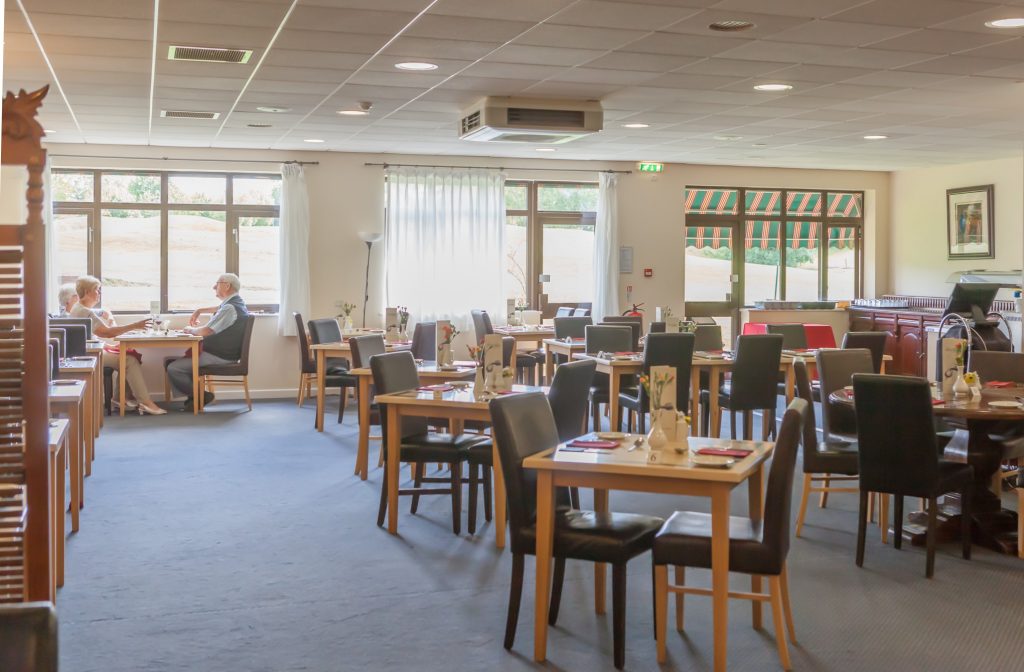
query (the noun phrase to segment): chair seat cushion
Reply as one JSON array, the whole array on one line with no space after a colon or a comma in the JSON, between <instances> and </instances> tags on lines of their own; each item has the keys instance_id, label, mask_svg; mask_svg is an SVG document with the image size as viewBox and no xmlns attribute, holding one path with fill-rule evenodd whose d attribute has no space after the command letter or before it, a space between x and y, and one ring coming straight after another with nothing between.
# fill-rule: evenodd
<instances>
[{"instance_id":1,"label":"chair seat cushion","mask_svg":"<svg viewBox=\"0 0 1024 672\"><path fill-rule=\"evenodd\" d=\"M466 452L467 456L467 461L471 464L478 465L493 466L493 441L488 437L468 447Z\"/></svg>"},{"instance_id":2,"label":"chair seat cushion","mask_svg":"<svg viewBox=\"0 0 1024 672\"><path fill-rule=\"evenodd\" d=\"M622 563L650 549L655 535L664 522L661 518L643 515L611 512L603 513L571 509L556 510L555 519L554 556L559 557L609 563ZM536 528L532 525L522 530L522 541L530 547L523 552L535 553Z\"/></svg>"},{"instance_id":3,"label":"chair seat cushion","mask_svg":"<svg viewBox=\"0 0 1024 672\"><path fill-rule=\"evenodd\" d=\"M817 452L811 455L804 455L804 473L827 473L852 476L859 474L857 444L853 442L831 442L825 443L820 443Z\"/></svg>"},{"instance_id":4,"label":"chair seat cushion","mask_svg":"<svg viewBox=\"0 0 1024 672\"><path fill-rule=\"evenodd\" d=\"M474 444L487 438L470 434L461 434L455 435L430 432L424 432L403 438L401 449L401 461L425 461L448 462L461 461L466 459L466 450Z\"/></svg>"},{"instance_id":5,"label":"chair seat cushion","mask_svg":"<svg viewBox=\"0 0 1024 672\"><path fill-rule=\"evenodd\" d=\"M653 546L653 560L655 564L668 564L688 567L711 568L711 555L712 519L710 514L677 510L668 520L657 534ZM753 574L778 575L782 567L782 555L762 542L763 525L748 518L729 516L729 571Z\"/></svg>"},{"instance_id":6,"label":"chair seat cushion","mask_svg":"<svg viewBox=\"0 0 1024 672\"><path fill-rule=\"evenodd\" d=\"M529 353L520 353L515 354L515 364L516 368L532 368L538 365L538 361Z\"/></svg>"},{"instance_id":7,"label":"chair seat cushion","mask_svg":"<svg viewBox=\"0 0 1024 672\"><path fill-rule=\"evenodd\" d=\"M226 364L221 364L200 366L199 371L200 375L213 375L234 376L246 375L248 374L246 363L237 362Z\"/></svg>"}]
</instances>

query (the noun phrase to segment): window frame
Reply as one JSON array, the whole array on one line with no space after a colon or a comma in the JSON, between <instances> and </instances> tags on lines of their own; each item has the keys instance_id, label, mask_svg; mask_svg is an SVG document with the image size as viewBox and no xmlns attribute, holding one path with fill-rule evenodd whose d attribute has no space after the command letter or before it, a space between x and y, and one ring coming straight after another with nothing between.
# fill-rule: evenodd
<instances>
[{"instance_id":1,"label":"window frame","mask_svg":"<svg viewBox=\"0 0 1024 672\"><path fill-rule=\"evenodd\" d=\"M267 178L281 180L280 173L258 173L239 171L207 171L185 170L177 171L71 168L52 168L52 174L93 174L93 201L53 201L53 214L86 214L88 225L87 252L88 274L102 279L102 211L107 210L138 210L160 212L161 244L160 292L161 314L186 314L189 310L168 310L168 236L170 215L174 212L214 211L225 213L225 258L224 271L210 271L238 273L239 267L238 243L239 239L238 222L240 217L266 217L280 220L280 205L237 204L233 202L233 184L235 178ZM160 203L110 202L101 200L103 175L151 175L160 177ZM223 177L225 181L225 204L169 203L169 182L172 175L176 177ZM280 303L272 304L248 304L249 309L255 312L275 313L279 311ZM137 309L112 311L117 314L148 312L143 305Z\"/></svg>"}]
</instances>

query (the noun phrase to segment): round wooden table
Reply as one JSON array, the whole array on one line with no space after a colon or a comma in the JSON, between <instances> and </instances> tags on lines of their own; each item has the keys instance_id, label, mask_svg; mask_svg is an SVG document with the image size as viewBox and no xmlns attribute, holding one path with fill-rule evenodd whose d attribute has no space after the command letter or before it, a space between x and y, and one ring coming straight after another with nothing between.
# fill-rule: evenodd
<instances>
[{"instance_id":1,"label":"round wooden table","mask_svg":"<svg viewBox=\"0 0 1024 672\"><path fill-rule=\"evenodd\" d=\"M1003 455L1003 443L995 436L1016 430L1024 430L1024 406L1007 408L990 405L994 401L1018 401L1024 397L1024 386L999 389L983 389L980 397L941 397L934 389L935 399L943 399L933 407L934 416L943 418L954 431L953 437L943 450L947 460L970 464L974 469L975 488L971 506L975 543L1008 554L1017 554L1017 512L1003 508L999 494L991 489L993 478L1000 469ZM960 494L949 494L941 499L940 510L939 542L959 538ZM914 512L908 516L910 525L904 525L905 535L915 545L924 545L923 529L926 513ZM829 403L850 406L854 404L852 388L834 391L829 397Z\"/></svg>"}]
</instances>

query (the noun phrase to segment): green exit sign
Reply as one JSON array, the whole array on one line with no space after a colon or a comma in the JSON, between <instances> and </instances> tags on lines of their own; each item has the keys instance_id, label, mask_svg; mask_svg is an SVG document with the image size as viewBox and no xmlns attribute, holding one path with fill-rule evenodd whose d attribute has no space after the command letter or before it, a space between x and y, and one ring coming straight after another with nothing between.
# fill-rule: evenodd
<instances>
[{"instance_id":1,"label":"green exit sign","mask_svg":"<svg viewBox=\"0 0 1024 672\"><path fill-rule=\"evenodd\" d=\"M657 162L639 162L639 172L652 173L660 173L664 171L664 164Z\"/></svg>"}]
</instances>

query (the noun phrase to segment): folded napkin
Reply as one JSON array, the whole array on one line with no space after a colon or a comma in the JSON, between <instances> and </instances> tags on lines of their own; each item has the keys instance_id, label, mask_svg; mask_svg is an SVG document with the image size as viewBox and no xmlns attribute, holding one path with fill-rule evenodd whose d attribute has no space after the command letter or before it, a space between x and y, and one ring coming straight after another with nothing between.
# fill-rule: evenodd
<instances>
[{"instance_id":1,"label":"folded napkin","mask_svg":"<svg viewBox=\"0 0 1024 672\"><path fill-rule=\"evenodd\" d=\"M935 405L940 405L946 402L942 399L932 399L932 404Z\"/></svg>"},{"instance_id":2,"label":"folded napkin","mask_svg":"<svg viewBox=\"0 0 1024 672\"><path fill-rule=\"evenodd\" d=\"M437 384L433 385L422 386L417 388L420 391L432 391L430 392L439 391L449 391L454 389L453 385L447 384Z\"/></svg>"},{"instance_id":3,"label":"folded napkin","mask_svg":"<svg viewBox=\"0 0 1024 672\"><path fill-rule=\"evenodd\" d=\"M749 449L743 449L735 448L731 449L715 448L702 448L695 452L700 455L722 456L727 457L744 458L750 455L753 451Z\"/></svg>"},{"instance_id":4,"label":"folded napkin","mask_svg":"<svg viewBox=\"0 0 1024 672\"><path fill-rule=\"evenodd\" d=\"M632 351L621 351L612 353L616 356L631 356L636 354L638 354Z\"/></svg>"},{"instance_id":5,"label":"folded napkin","mask_svg":"<svg viewBox=\"0 0 1024 672\"><path fill-rule=\"evenodd\" d=\"M985 382L984 387L989 388L1007 388L1016 387L1018 384L1012 381L990 381L986 383Z\"/></svg>"},{"instance_id":6,"label":"folded napkin","mask_svg":"<svg viewBox=\"0 0 1024 672\"><path fill-rule=\"evenodd\" d=\"M583 440L577 439L566 444L566 446L588 448L611 449L617 448L620 444L618 442L602 440Z\"/></svg>"},{"instance_id":7,"label":"folded napkin","mask_svg":"<svg viewBox=\"0 0 1024 672\"><path fill-rule=\"evenodd\" d=\"M514 390L501 390L503 391L499 391L495 394L501 395L504 395L517 394L518 392Z\"/></svg>"}]
</instances>

